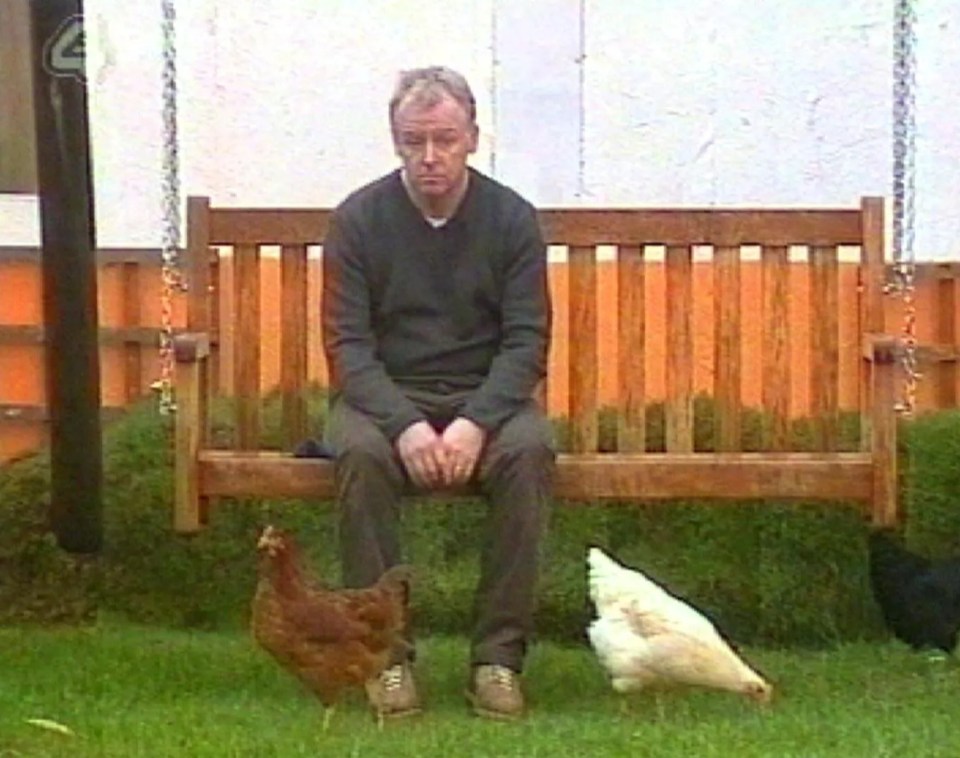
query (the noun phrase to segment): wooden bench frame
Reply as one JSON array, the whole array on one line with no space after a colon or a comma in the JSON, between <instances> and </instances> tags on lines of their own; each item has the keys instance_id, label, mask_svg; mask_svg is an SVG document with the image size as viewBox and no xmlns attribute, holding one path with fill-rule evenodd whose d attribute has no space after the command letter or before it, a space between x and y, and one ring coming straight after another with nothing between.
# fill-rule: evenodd
<instances>
[{"instance_id":1,"label":"wooden bench frame","mask_svg":"<svg viewBox=\"0 0 960 758\"><path fill-rule=\"evenodd\" d=\"M569 342L578 345L577 361L570 361L568 377L572 452L559 455L555 496L575 501L701 498L718 499L802 499L858 501L875 524L892 524L898 519L895 394L897 341L883 334L884 230L882 198L871 197L848 209L552 209L540 211L547 244L568 246L569 290ZM187 328L175 338L176 434L175 530L184 534L198 531L206 521L211 497L328 498L334 495L333 466L328 460L295 458L289 453L258 450L260 393L259 267L261 245L281 246L282 313L280 386L286 442L302 439L307 428L305 407L307 318L317 318L317 303L306 303L307 246L322 244L330 210L211 208L208 198L192 197L188 201ZM740 298L716 298L715 372L714 395L718 409L715 452L693 452L691 285L693 247L712 245L715 285L739 293L740 246L760 245L771 327L764 337L764 405L774 420L769 452L740 452ZM821 452L789 452L788 399L781 385L789 382L786 288L789 247L801 244L809 249L811 311L822 315L810 327L811 395ZM862 445L858 452L837 452L837 327L838 245L860 249L858 287ZM643 251L652 244L664 247L667 316L665 427L665 452L645 452ZM619 406L616 453L598 453L597 267L595 252L598 245L616 245L619 288ZM233 247L233 297L246 305L235 315L233 350L233 393L236 405L235 450L210 447L209 399L217 390L215 363L219 336L218 247Z\"/></svg>"}]
</instances>

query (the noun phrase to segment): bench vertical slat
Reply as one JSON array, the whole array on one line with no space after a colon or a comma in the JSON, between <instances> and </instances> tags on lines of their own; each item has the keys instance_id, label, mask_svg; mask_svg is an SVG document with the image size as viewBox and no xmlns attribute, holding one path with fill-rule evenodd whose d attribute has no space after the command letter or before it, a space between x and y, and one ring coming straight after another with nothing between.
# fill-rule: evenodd
<instances>
[{"instance_id":1,"label":"bench vertical slat","mask_svg":"<svg viewBox=\"0 0 960 758\"><path fill-rule=\"evenodd\" d=\"M622 452L643 452L646 447L646 385L645 368L646 346L644 249L639 245L619 247L617 262L617 273L619 310L618 317L618 388L617 449Z\"/></svg>"},{"instance_id":2,"label":"bench vertical slat","mask_svg":"<svg viewBox=\"0 0 960 758\"><path fill-rule=\"evenodd\" d=\"M765 448L775 451L787 451L790 446L790 401L792 389L792 370L789 307L790 290L789 281L790 269L788 249L785 245L762 248L762 322L763 326L762 363L762 400L764 409L770 418L770 427L763 442Z\"/></svg>"},{"instance_id":3,"label":"bench vertical slat","mask_svg":"<svg viewBox=\"0 0 960 758\"><path fill-rule=\"evenodd\" d=\"M283 423L283 442L290 450L307 435L307 416L305 392L307 373L307 245L283 245L281 252L281 351L280 382Z\"/></svg>"},{"instance_id":4,"label":"bench vertical slat","mask_svg":"<svg viewBox=\"0 0 960 758\"><path fill-rule=\"evenodd\" d=\"M666 273L666 378L665 439L667 452L693 452L693 363L692 318L693 307L692 286L692 248L688 246L667 246L665 259Z\"/></svg>"},{"instance_id":5,"label":"bench vertical slat","mask_svg":"<svg viewBox=\"0 0 960 758\"><path fill-rule=\"evenodd\" d=\"M137 262L123 262L121 270L121 282L123 302L123 327L133 327L142 324L141 272L141 265ZM142 349L139 341L129 340L123 345L124 403L130 404L136 401L142 393L143 383ZM172 382L175 377L170 377Z\"/></svg>"},{"instance_id":6,"label":"bench vertical slat","mask_svg":"<svg viewBox=\"0 0 960 758\"><path fill-rule=\"evenodd\" d=\"M838 317L838 255L836 246L815 246L810 249L810 385L811 411L814 427L814 437L818 451L833 451L837 449L838 439L839 330Z\"/></svg>"},{"instance_id":7,"label":"bench vertical slat","mask_svg":"<svg viewBox=\"0 0 960 758\"><path fill-rule=\"evenodd\" d=\"M260 251L257 245L244 244L235 246L233 260L235 318L234 335L234 381L236 424L235 448L244 450L255 449L259 446L260 426L260 372L261 368L260 289Z\"/></svg>"},{"instance_id":8,"label":"bench vertical slat","mask_svg":"<svg viewBox=\"0 0 960 758\"><path fill-rule=\"evenodd\" d=\"M549 415L549 375L551 371L551 358L549 351L546 360L546 368L543 376L534 389L533 394L533 399L545 413ZM553 274L553 267L550 262L549 245L544 253L547 257L546 265L547 269L547 288L551 311L551 342L550 349L552 349L553 341L556 340L558 323L556 317L556 298L554 293Z\"/></svg>"},{"instance_id":9,"label":"bench vertical slat","mask_svg":"<svg viewBox=\"0 0 960 758\"><path fill-rule=\"evenodd\" d=\"M218 337L218 349L214 352L218 356L219 378L220 389L224 395L232 397L235 393L235 368L234 359L236 343L236 329L237 325L235 299L236 279L235 275L236 265L236 255L232 254L219 257L218 275L219 307L216 317L214 332Z\"/></svg>"},{"instance_id":10,"label":"bench vertical slat","mask_svg":"<svg viewBox=\"0 0 960 758\"><path fill-rule=\"evenodd\" d=\"M861 213L863 228L863 248L861 252L860 279L860 334L868 333L879 334L885 330L884 300L884 285L886 274L883 245L884 222L883 217L883 201L879 198L864 198L861 202ZM860 400L861 422L861 450L871 450L873 445L871 429L874 407L872 395L873 389L872 362L864 359L861 363L861 395Z\"/></svg>"},{"instance_id":11,"label":"bench vertical slat","mask_svg":"<svg viewBox=\"0 0 960 758\"><path fill-rule=\"evenodd\" d=\"M550 409L550 382L549 378L551 371L551 353L556 342L559 323L556 316L557 298L555 293L554 268L550 261L549 246L546 253L547 257L547 288L551 311L551 341L546 359L546 368L543 377L534 389L533 399L548 416Z\"/></svg>"},{"instance_id":12,"label":"bench vertical slat","mask_svg":"<svg viewBox=\"0 0 960 758\"><path fill-rule=\"evenodd\" d=\"M321 325L319 315L323 284L322 273L322 261L319 257L311 256L308 251L307 274L308 283L307 292L307 322L308 380L324 387L328 385L328 373L325 358L323 351Z\"/></svg>"},{"instance_id":13,"label":"bench vertical slat","mask_svg":"<svg viewBox=\"0 0 960 758\"><path fill-rule=\"evenodd\" d=\"M548 269L548 284L551 297L552 327L552 334L547 363L547 380L543 385L543 391L545 396L544 407L554 414L566 417L569 413L569 386L568 353L569 341L568 337L569 321L569 264L567 259L561 262L552 262Z\"/></svg>"},{"instance_id":14,"label":"bench vertical slat","mask_svg":"<svg viewBox=\"0 0 960 758\"><path fill-rule=\"evenodd\" d=\"M937 268L947 269L947 275L936 280L936 301L937 305L936 340L941 345L955 345L957 341L956 279L949 275L949 264ZM935 408L949 408L957 406L957 360L940 361L937 372Z\"/></svg>"},{"instance_id":15,"label":"bench vertical slat","mask_svg":"<svg viewBox=\"0 0 960 758\"><path fill-rule=\"evenodd\" d=\"M569 281L569 399L571 430L571 449L575 452L592 452L598 449L598 384L597 363L598 355L597 332L597 267L594 247L571 246L568 253Z\"/></svg>"},{"instance_id":16,"label":"bench vertical slat","mask_svg":"<svg viewBox=\"0 0 960 758\"><path fill-rule=\"evenodd\" d=\"M222 358L224 350L223 340L220 338L223 320L222 315L224 290L221 282L222 272L222 260L218 250L210 248L209 278L210 322L208 332L211 342L211 351L208 361L205 378L209 385L211 395L220 392L223 377Z\"/></svg>"},{"instance_id":17,"label":"bench vertical slat","mask_svg":"<svg viewBox=\"0 0 960 758\"><path fill-rule=\"evenodd\" d=\"M897 523L900 517L898 498L897 421L895 407L896 351L891 347L886 349L874 349L864 362L864 371L867 378L864 394L869 412L869 420L863 434L869 441L873 470L873 499L871 511L873 522L878 525L892 525ZM861 334L881 334L884 330L884 287L886 275L884 241L885 224L883 198L866 196L861 202L862 235L863 239L862 260L863 281Z\"/></svg>"},{"instance_id":18,"label":"bench vertical slat","mask_svg":"<svg viewBox=\"0 0 960 758\"><path fill-rule=\"evenodd\" d=\"M741 450L741 409L742 405L741 382L741 308L740 299L741 289L740 248L731 246L719 246L714 251L714 299L715 321L714 354L714 393L716 402L715 449L723 452Z\"/></svg>"}]
</instances>

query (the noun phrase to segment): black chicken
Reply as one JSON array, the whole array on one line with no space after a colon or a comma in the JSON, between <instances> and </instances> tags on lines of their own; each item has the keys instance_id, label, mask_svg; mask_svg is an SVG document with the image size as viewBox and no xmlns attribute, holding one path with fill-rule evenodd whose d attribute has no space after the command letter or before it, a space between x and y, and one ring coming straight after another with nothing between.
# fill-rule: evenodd
<instances>
[{"instance_id":1,"label":"black chicken","mask_svg":"<svg viewBox=\"0 0 960 758\"><path fill-rule=\"evenodd\" d=\"M916 650L937 648L949 654L956 648L960 628L960 556L935 562L909 551L888 530L878 530L871 533L869 540L869 564L872 589L887 626L895 636Z\"/></svg>"}]
</instances>

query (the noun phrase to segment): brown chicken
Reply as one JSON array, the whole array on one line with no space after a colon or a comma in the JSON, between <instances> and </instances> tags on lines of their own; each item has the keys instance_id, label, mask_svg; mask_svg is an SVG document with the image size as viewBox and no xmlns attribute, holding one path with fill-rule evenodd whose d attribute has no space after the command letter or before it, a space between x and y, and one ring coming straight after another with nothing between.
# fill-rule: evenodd
<instances>
[{"instance_id":1,"label":"brown chicken","mask_svg":"<svg viewBox=\"0 0 960 758\"><path fill-rule=\"evenodd\" d=\"M268 525L258 539L259 580L252 606L252 631L256 642L319 697L324 707L324 730L343 691L349 688L366 686L390 664L392 655L406 647L401 634L406 625L411 571L405 566L395 566L383 574L376 584L366 589L330 589L304 567L300 551L292 536ZM378 723L383 724L382 714L378 712Z\"/></svg>"}]
</instances>

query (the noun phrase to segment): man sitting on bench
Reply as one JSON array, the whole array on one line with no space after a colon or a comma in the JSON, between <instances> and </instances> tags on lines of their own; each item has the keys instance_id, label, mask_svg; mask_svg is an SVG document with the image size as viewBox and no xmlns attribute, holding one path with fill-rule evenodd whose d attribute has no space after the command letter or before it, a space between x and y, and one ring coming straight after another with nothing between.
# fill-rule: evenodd
<instances>
[{"instance_id":1,"label":"man sitting on bench","mask_svg":"<svg viewBox=\"0 0 960 758\"><path fill-rule=\"evenodd\" d=\"M366 587L402 558L398 532L400 498L405 489L432 490L474 483L489 503L489 528L482 544L481 576L476 593L467 696L478 715L511 720L524 714L519 678L532 631L540 542L546 518L555 461L549 424L532 395L545 374L550 331L546 252L534 207L519 194L466 165L479 140L474 97L464 77L445 67L430 67L403 72L388 106L392 139L401 167L353 192L336 208L324 247L323 330L332 391L327 440L335 453L337 489L341 510L341 556L345 584ZM398 654L390 667L367 691L387 716L411 715L421 710L408 653Z\"/></svg>"}]
</instances>

